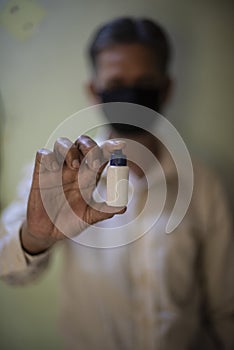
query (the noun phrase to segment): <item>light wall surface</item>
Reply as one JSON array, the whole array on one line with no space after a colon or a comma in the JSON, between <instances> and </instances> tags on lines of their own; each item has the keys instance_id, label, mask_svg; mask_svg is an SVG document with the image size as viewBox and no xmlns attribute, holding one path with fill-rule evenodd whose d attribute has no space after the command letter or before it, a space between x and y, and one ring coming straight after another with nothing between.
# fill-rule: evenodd
<instances>
[{"instance_id":1,"label":"light wall surface","mask_svg":"<svg viewBox=\"0 0 234 350\"><path fill-rule=\"evenodd\" d=\"M185 141L191 153L205 161L216 169L221 175L230 197L234 203L234 192L232 184L234 174L233 137L234 124L233 119L234 102L233 95L233 67L234 57L233 10L231 1L145 0L106 0L102 1L60 0L32 0L34 7L26 13L26 32L34 20L38 22L34 29L26 39L22 33L22 26L14 24L12 30L11 18L1 22L0 35L0 88L1 114L4 118L4 132L1 140L2 158L1 202L4 207L15 198L17 184L22 177L24 166L33 160L36 150L44 146L52 131L67 117L90 104L84 90L85 82L90 78L85 52L88 41L95 28L103 22L122 15L147 16L159 21L168 30L175 52L171 71L174 81L174 91L170 105L164 113L178 129ZM9 287L0 282L0 349L60 349L61 342L56 326L58 311L57 291L59 287L59 267L61 257L59 251L45 276L34 285L23 287ZM13 5L13 1L0 1L1 15L5 13L5 5ZM28 1L14 1L19 5Z\"/></svg>"}]
</instances>

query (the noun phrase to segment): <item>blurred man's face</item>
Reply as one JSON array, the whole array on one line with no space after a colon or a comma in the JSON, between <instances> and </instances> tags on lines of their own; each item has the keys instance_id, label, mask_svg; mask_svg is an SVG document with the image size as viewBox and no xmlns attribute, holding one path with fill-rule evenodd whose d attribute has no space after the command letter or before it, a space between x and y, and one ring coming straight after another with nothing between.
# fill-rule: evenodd
<instances>
[{"instance_id":1,"label":"blurred man's face","mask_svg":"<svg viewBox=\"0 0 234 350\"><path fill-rule=\"evenodd\" d=\"M126 44L116 45L102 51L97 57L96 74L94 78L94 93L98 91L130 86L136 86L149 88L154 87L164 89L167 82L167 77L161 72L159 64L157 63L157 59L150 49L141 44Z\"/></svg>"},{"instance_id":2,"label":"blurred man's face","mask_svg":"<svg viewBox=\"0 0 234 350\"><path fill-rule=\"evenodd\" d=\"M116 45L104 50L97 55L96 70L90 88L92 95L97 103L106 102L130 102L144 105L159 112L164 105L168 96L169 84L169 80L165 74L161 71L157 58L150 48L138 43L132 44L124 44Z\"/></svg>"}]
</instances>

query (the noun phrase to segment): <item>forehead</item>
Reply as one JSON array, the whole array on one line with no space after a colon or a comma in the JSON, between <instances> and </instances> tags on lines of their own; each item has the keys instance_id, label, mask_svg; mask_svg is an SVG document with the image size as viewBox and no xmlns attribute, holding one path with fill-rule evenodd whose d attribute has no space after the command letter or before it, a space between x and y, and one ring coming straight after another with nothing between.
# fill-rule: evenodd
<instances>
[{"instance_id":1,"label":"forehead","mask_svg":"<svg viewBox=\"0 0 234 350\"><path fill-rule=\"evenodd\" d=\"M96 66L97 74L105 72L132 74L135 73L143 73L156 74L160 72L158 61L156 56L151 49L146 46L142 44L136 43L131 44L123 44L115 45L105 49L99 53L97 57Z\"/></svg>"}]
</instances>

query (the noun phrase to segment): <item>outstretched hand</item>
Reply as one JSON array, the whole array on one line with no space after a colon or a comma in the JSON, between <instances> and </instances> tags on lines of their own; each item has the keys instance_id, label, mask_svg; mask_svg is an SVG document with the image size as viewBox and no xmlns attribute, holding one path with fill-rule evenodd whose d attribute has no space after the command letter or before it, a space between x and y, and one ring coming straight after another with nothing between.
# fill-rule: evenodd
<instances>
[{"instance_id":1,"label":"outstretched hand","mask_svg":"<svg viewBox=\"0 0 234 350\"><path fill-rule=\"evenodd\" d=\"M41 252L47 249L57 241L66 237L73 237L83 231L87 226L112 217L116 214L124 213L126 208L110 207L104 202L100 203L95 202L92 195L102 172L109 157L112 152L117 149L121 149L125 146L124 142L111 140L105 141L100 148L89 136L80 136L74 144L68 138L60 138L55 142L53 151L42 149L37 152L31 188L28 202L27 219L22 228L21 235L22 244L25 250L33 254Z\"/></svg>"}]
</instances>

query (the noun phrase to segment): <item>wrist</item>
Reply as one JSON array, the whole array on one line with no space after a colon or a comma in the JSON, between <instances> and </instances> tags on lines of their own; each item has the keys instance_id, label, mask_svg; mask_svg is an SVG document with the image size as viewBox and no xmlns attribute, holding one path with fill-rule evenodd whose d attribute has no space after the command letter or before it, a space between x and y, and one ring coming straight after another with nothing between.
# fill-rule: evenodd
<instances>
[{"instance_id":1,"label":"wrist","mask_svg":"<svg viewBox=\"0 0 234 350\"><path fill-rule=\"evenodd\" d=\"M20 240L22 248L25 252L31 255L35 255L44 253L46 251L52 247L55 242L55 241L49 238L50 239L45 239L39 238L34 236L28 231L26 222L24 222L21 227L20 232Z\"/></svg>"}]
</instances>

